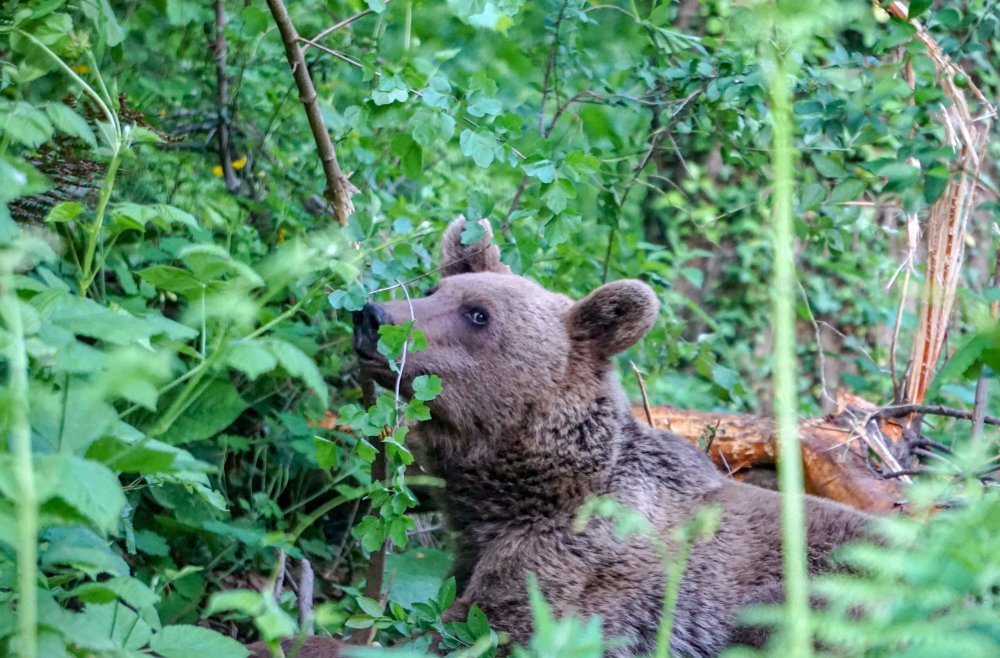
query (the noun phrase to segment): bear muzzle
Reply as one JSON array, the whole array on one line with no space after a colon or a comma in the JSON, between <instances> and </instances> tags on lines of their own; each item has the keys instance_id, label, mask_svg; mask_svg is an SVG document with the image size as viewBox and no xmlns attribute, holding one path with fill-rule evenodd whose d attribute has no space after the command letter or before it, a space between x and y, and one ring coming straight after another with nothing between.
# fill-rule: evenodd
<instances>
[{"instance_id":1,"label":"bear muzzle","mask_svg":"<svg viewBox=\"0 0 1000 658\"><path fill-rule=\"evenodd\" d=\"M377 347L380 336L378 328L384 324L393 324L386 310L380 305L373 303L366 303L361 310L353 313L353 346L356 353L364 360L382 362L386 361L378 352Z\"/></svg>"}]
</instances>

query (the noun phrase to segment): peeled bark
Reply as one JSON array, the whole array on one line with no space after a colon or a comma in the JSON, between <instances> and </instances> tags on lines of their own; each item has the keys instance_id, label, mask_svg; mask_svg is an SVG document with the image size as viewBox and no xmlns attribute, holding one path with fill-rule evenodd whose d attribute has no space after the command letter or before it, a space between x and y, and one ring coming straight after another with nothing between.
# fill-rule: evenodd
<instances>
[{"instance_id":1,"label":"peeled bark","mask_svg":"<svg viewBox=\"0 0 1000 658\"><path fill-rule=\"evenodd\" d=\"M881 513L901 509L903 498L898 480L882 478L872 467L868 453L871 441L880 441L891 454L897 454L904 445L902 425L892 420L863 421L878 408L856 396L840 395L836 412L826 418L806 420L800 423L800 432L806 491L868 512ZM704 449L720 471L739 479L752 478L755 471L774 468L776 464L777 438L773 419L763 416L682 410L667 406L653 406L651 410L653 426L669 431ZM634 416L645 423L646 413L641 405L633 409ZM873 437L876 425L881 435Z\"/></svg>"}]
</instances>

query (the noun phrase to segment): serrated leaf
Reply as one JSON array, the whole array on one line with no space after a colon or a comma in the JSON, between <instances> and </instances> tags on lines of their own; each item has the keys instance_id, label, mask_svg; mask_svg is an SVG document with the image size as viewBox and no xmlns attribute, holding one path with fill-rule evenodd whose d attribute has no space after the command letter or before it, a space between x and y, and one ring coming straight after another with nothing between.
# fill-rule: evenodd
<instances>
[{"instance_id":1,"label":"serrated leaf","mask_svg":"<svg viewBox=\"0 0 1000 658\"><path fill-rule=\"evenodd\" d=\"M214 658L245 658L250 655L248 650L241 644L235 640L210 629L192 625L174 625L164 627L160 632L155 634L149 644L150 648L164 658L203 658L207 656Z\"/></svg>"},{"instance_id":2,"label":"serrated leaf","mask_svg":"<svg viewBox=\"0 0 1000 658\"><path fill-rule=\"evenodd\" d=\"M226 358L226 364L246 374L252 380L256 380L259 376L276 368L278 364L278 360L270 350L263 343L253 340L233 342Z\"/></svg>"},{"instance_id":3,"label":"serrated leaf","mask_svg":"<svg viewBox=\"0 0 1000 658\"><path fill-rule=\"evenodd\" d=\"M54 455L39 457L37 467L39 480L52 486L51 490L43 490L44 498L57 497L88 519L101 531L107 533L117 529L120 512L127 503L117 476L103 464L71 455Z\"/></svg>"},{"instance_id":4,"label":"serrated leaf","mask_svg":"<svg viewBox=\"0 0 1000 658\"><path fill-rule=\"evenodd\" d=\"M224 430L235 421L248 405L242 398L230 380L225 377L213 381L160 438L170 444L180 444L207 439Z\"/></svg>"},{"instance_id":5,"label":"serrated leaf","mask_svg":"<svg viewBox=\"0 0 1000 658\"><path fill-rule=\"evenodd\" d=\"M302 379L313 391L319 399L326 400L327 394L327 386L314 360L297 347L283 340L273 338L268 341L268 346L282 367L292 376Z\"/></svg>"},{"instance_id":6,"label":"serrated leaf","mask_svg":"<svg viewBox=\"0 0 1000 658\"><path fill-rule=\"evenodd\" d=\"M54 128L46 113L25 102L18 102L0 111L0 130L14 141L32 149L38 148L52 137Z\"/></svg>"},{"instance_id":7,"label":"serrated leaf","mask_svg":"<svg viewBox=\"0 0 1000 658\"><path fill-rule=\"evenodd\" d=\"M62 103L49 103L44 107L47 115L56 129L62 132L82 139L91 147L97 147L96 138L92 129L85 119L72 109Z\"/></svg>"}]
</instances>

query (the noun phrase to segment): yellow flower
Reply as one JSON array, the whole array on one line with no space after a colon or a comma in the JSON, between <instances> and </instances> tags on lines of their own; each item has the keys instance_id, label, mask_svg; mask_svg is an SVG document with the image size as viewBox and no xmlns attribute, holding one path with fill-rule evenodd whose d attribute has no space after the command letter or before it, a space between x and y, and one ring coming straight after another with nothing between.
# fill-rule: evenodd
<instances>
[{"instance_id":1,"label":"yellow flower","mask_svg":"<svg viewBox=\"0 0 1000 658\"><path fill-rule=\"evenodd\" d=\"M237 171L241 170L246 165L247 161L247 156L244 155L240 158L232 162L233 169Z\"/></svg>"},{"instance_id":2,"label":"yellow flower","mask_svg":"<svg viewBox=\"0 0 1000 658\"><path fill-rule=\"evenodd\" d=\"M285 227L280 227L277 233L276 242L278 245L282 244L285 240L286 235L286 231Z\"/></svg>"},{"instance_id":3,"label":"yellow flower","mask_svg":"<svg viewBox=\"0 0 1000 658\"><path fill-rule=\"evenodd\" d=\"M223 175L223 169L221 165L217 165L213 166L212 171L213 175L217 177L222 177Z\"/></svg>"},{"instance_id":4,"label":"yellow flower","mask_svg":"<svg viewBox=\"0 0 1000 658\"><path fill-rule=\"evenodd\" d=\"M80 64L73 67L72 68L73 71L79 74L85 74L89 72L89 66L85 64Z\"/></svg>"}]
</instances>

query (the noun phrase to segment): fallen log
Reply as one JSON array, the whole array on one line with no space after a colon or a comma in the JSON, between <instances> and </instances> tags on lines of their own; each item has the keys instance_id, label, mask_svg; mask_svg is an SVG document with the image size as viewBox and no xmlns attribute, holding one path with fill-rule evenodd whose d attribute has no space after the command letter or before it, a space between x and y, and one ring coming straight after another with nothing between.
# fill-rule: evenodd
<instances>
[{"instance_id":1,"label":"fallen log","mask_svg":"<svg viewBox=\"0 0 1000 658\"><path fill-rule=\"evenodd\" d=\"M838 394L838 409L826 418L804 420L799 424L806 491L868 512L883 513L901 509L904 503L901 484L905 477L886 478L874 470L872 455L894 473L900 471L899 458L908 452L902 426L891 419L873 418L879 407L853 395ZM736 478L761 483L760 471L773 471L776 464L777 438L773 419L765 416L683 410L668 406L651 406L649 410L653 426L670 431L706 451L719 470ZM643 406L635 406L632 412L638 420L647 421L647 412Z\"/></svg>"}]
</instances>

